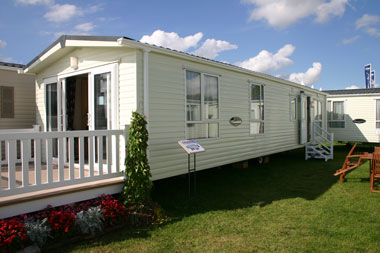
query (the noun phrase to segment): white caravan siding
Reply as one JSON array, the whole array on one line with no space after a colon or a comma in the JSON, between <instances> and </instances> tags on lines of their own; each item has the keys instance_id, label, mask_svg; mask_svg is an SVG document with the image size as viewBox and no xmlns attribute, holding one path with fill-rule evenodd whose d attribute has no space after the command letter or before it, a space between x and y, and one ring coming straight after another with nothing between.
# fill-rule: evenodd
<instances>
[{"instance_id":1,"label":"white caravan siding","mask_svg":"<svg viewBox=\"0 0 380 253\"><path fill-rule=\"evenodd\" d=\"M0 118L0 129L19 129L32 128L36 121L35 116L36 107L35 98L34 75L18 74L16 70L6 70L0 69L0 86L7 86L14 87L14 118Z\"/></svg>"},{"instance_id":2,"label":"white caravan siding","mask_svg":"<svg viewBox=\"0 0 380 253\"><path fill-rule=\"evenodd\" d=\"M182 174L187 172L187 155L176 142L185 138L186 125L185 120L185 69L211 74L219 75L219 86L220 92L219 99L220 115L219 126L219 138L198 140L200 144L205 147L206 152L197 155L197 169L200 170L292 149L300 147L299 142L299 121L290 121L290 97L299 95L302 89L277 82L271 81L246 74L179 59L178 58L151 52L149 58L149 116L149 137L150 163L153 179L159 179ZM250 135L249 128L249 109L250 83L264 84L264 103L265 133L261 135ZM311 96L312 100L317 99L321 100L325 109L325 96L316 92L305 91L306 95ZM240 126L234 127L229 122L230 118L236 116L243 120ZM325 126L326 119L324 114L323 125Z\"/></svg>"},{"instance_id":3,"label":"white caravan siding","mask_svg":"<svg viewBox=\"0 0 380 253\"><path fill-rule=\"evenodd\" d=\"M149 120L149 156L153 179L159 179L186 173L187 169L187 156L176 142L185 138L186 125L185 112L185 69L211 74L218 75L220 92L219 101L220 112L219 129L219 138L205 139L199 141L206 149L205 153L197 154L197 169L200 170L301 147L299 143L299 122L290 120L290 97L298 97L302 89L312 100L317 99L323 102L323 109L325 109L325 94L298 86L293 86L280 81L274 81L204 63L199 63L151 51L149 55ZM118 62L118 92L119 127L124 128L130 121L132 111L143 112L144 99L143 94L144 61L142 51L125 48L90 48L86 47L76 49L67 53L37 74L36 92L37 96L37 122L45 130L45 95L43 79L69 73L75 75L76 72L107 64ZM265 133L261 135L250 135L249 130L250 104L250 83L264 84ZM79 65L77 70L72 70L69 65L71 55L79 58ZM234 127L229 122L230 118L238 116L244 121L240 126ZM312 108L311 115L315 114Z\"/></svg>"},{"instance_id":4,"label":"white caravan siding","mask_svg":"<svg viewBox=\"0 0 380 253\"><path fill-rule=\"evenodd\" d=\"M379 142L380 140L379 135L376 134L376 99L380 99L379 94L374 94L372 95L368 95L330 96L326 99L329 101L344 101L345 124L345 128L328 128L328 131L334 133L334 139L338 141L365 142ZM367 122L360 124L356 124L351 121L355 119L363 119Z\"/></svg>"}]
</instances>

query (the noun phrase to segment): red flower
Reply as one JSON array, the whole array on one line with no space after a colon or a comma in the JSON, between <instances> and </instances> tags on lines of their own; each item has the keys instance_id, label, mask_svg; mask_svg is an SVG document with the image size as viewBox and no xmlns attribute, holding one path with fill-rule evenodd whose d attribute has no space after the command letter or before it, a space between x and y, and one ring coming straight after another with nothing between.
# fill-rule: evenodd
<instances>
[{"instance_id":1,"label":"red flower","mask_svg":"<svg viewBox=\"0 0 380 253\"><path fill-rule=\"evenodd\" d=\"M23 248L23 243L27 241L26 231L24 225L18 220L14 218L6 220L0 220L0 251L14 251Z\"/></svg>"},{"instance_id":2,"label":"red flower","mask_svg":"<svg viewBox=\"0 0 380 253\"><path fill-rule=\"evenodd\" d=\"M76 214L62 211L55 211L55 210L51 212L49 217L48 218L48 222L53 232L57 235L61 235L68 234L74 231L75 215Z\"/></svg>"},{"instance_id":3,"label":"red flower","mask_svg":"<svg viewBox=\"0 0 380 253\"><path fill-rule=\"evenodd\" d=\"M123 222L124 219L126 214L126 210L125 206L119 203L118 200L110 199L108 200L103 200L100 205L102 209L104 218L105 220L105 225L112 226L113 226L121 222Z\"/></svg>"}]
</instances>

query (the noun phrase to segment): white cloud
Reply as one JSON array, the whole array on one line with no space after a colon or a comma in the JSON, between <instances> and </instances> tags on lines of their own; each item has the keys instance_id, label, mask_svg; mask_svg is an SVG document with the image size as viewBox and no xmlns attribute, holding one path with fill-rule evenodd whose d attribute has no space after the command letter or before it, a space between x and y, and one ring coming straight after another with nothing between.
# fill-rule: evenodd
<instances>
[{"instance_id":1,"label":"white cloud","mask_svg":"<svg viewBox=\"0 0 380 253\"><path fill-rule=\"evenodd\" d=\"M3 49L7 46L7 43L4 41L0 40L0 48L4 48Z\"/></svg>"},{"instance_id":2,"label":"white cloud","mask_svg":"<svg viewBox=\"0 0 380 253\"><path fill-rule=\"evenodd\" d=\"M330 2L326 2L318 6L316 13L317 17L315 19L316 22L320 23L324 23L328 21L331 17L336 16L341 16L344 14L346 5L348 2L348 0L331 0Z\"/></svg>"},{"instance_id":3,"label":"white cloud","mask_svg":"<svg viewBox=\"0 0 380 253\"><path fill-rule=\"evenodd\" d=\"M371 28L367 28L366 31L368 34L376 37L380 37L380 30L378 28L370 27Z\"/></svg>"},{"instance_id":4,"label":"white cloud","mask_svg":"<svg viewBox=\"0 0 380 253\"><path fill-rule=\"evenodd\" d=\"M380 37L380 29L374 26L380 23L380 16L365 14L364 14L361 18L357 19L355 23L356 29L360 29L362 30L371 36Z\"/></svg>"},{"instance_id":5,"label":"white cloud","mask_svg":"<svg viewBox=\"0 0 380 253\"><path fill-rule=\"evenodd\" d=\"M229 42L220 40L211 39L207 39L202 45L202 46L197 49L193 52L192 53L196 55L212 59L218 56L219 53L223 51L228 50L236 49L239 47L236 45L230 44Z\"/></svg>"},{"instance_id":6,"label":"white cloud","mask_svg":"<svg viewBox=\"0 0 380 253\"><path fill-rule=\"evenodd\" d=\"M359 87L355 85L352 85L345 88L346 89L359 89Z\"/></svg>"},{"instance_id":7,"label":"white cloud","mask_svg":"<svg viewBox=\"0 0 380 253\"><path fill-rule=\"evenodd\" d=\"M185 37L180 37L177 33L173 32L167 32L160 30L156 30L149 36L150 35L145 35L139 40L142 42L164 47L169 48L180 51L185 51L192 47L196 47L198 43L202 38L203 37L203 33L199 32L193 35L192 35Z\"/></svg>"},{"instance_id":8,"label":"white cloud","mask_svg":"<svg viewBox=\"0 0 380 253\"><path fill-rule=\"evenodd\" d=\"M343 39L342 42L344 44L348 44L352 43L357 40L360 36L354 36L354 37L346 39Z\"/></svg>"},{"instance_id":9,"label":"white cloud","mask_svg":"<svg viewBox=\"0 0 380 253\"><path fill-rule=\"evenodd\" d=\"M45 5L49 5L54 3L54 0L16 0L17 5L18 4L27 5L35 5L40 4Z\"/></svg>"},{"instance_id":10,"label":"white cloud","mask_svg":"<svg viewBox=\"0 0 380 253\"><path fill-rule=\"evenodd\" d=\"M87 23L83 23L75 26L75 29L79 31L88 32L92 31L95 27L93 24L94 23L88 22Z\"/></svg>"},{"instance_id":11,"label":"white cloud","mask_svg":"<svg viewBox=\"0 0 380 253\"><path fill-rule=\"evenodd\" d=\"M371 15L365 14L360 18L355 21L356 29L360 29L361 28L371 26L376 24L380 22L380 17L375 15Z\"/></svg>"},{"instance_id":12,"label":"white cloud","mask_svg":"<svg viewBox=\"0 0 380 253\"><path fill-rule=\"evenodd\" d=\"M327 22L331 17L344 15L345 7L349 0L331 0L330 2L326 2L323 0L251 0L243 0L247 3L252 4L256 7L251 12L249 20L266 20L269 25L276 28L285 28L295 23L299 20L311 16L316 16L315 22L322 23Z\"/></svg>"},{"instance_id":13,"label":"white cloud","mask_svg":"<svg viewBox=\"0 0 380 253\"><path fill-rule=\"evenodd\" d=\"M60 4L57 4L50 6L50 10L43 16L49 21L57 23L67 21L71 19L72 17L77 16L81 16L83 15L83 11L78 8L77 6L69 4L65 4L61 5Z\"/></svg>"},{"instance_id":14,"label":"white cloud","mask_svg":"<svg viewBox=\"0 0 380 253\"><path fill-rule=\"evenodd\" d=\"M293 82L299 83L303 85L310 85L316 82L319 78L322 71L322 64L318 62L314 62L312 67L307 70L306 72L302 73L293 73L289 75L289 80Z\"/></svg>"},{"instance_id":15,"label":"white cloud","mask_svg":"<svg viewBox=\"0 0 380 253\"><path fill-rule=\"evenodd\" d=\"M278 70L293 64L293 61L287 57L292 55L296 47L290 44L287 44L280 49L274 54L266 50L262 50L258 55L242 62L235 63L235 65L251 70L259 72L268 73L273 71Z\"/></svg>"}]
</instances>

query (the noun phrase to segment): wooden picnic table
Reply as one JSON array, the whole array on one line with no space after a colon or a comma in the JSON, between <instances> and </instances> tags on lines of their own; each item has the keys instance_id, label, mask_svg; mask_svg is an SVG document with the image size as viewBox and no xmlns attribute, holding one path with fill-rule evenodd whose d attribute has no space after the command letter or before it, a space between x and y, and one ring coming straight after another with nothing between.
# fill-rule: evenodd
<instances>
[{"instance_id":1,"label":"wooden picnic table","mask_svg":"<svg viewBox=\"0 0 380 253\"><path fill-rule=\"evenodd\" d=\"M366 152L358 153L354 153L353 155L353 149L354 149L356 145L352 148L352 149L349 154L346 158L345 162L340 170L337 170L335 174L333 175L337 176L340 175L340 183L343 183L346 173L356 168L362 164L362 160L370 160L369 165L369 172L371 173L372 162L373 158L373 153ZM350 158L357 158L359 159L355 162L352 162L348 159Z\"/></svg>"}]
</instances>

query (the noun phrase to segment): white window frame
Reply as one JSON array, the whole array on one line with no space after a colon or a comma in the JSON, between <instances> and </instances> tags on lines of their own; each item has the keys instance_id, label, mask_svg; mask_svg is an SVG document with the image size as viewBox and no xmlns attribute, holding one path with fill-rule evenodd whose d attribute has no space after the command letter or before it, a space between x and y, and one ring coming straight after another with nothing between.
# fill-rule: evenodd
<instances>
[{"instance_id":1,"label":"white window frame","mask_svg":"<svg viewBox=\"0 0 380 253\"><path fill-rule=\"evenodd\" d=\"M84 74L88 74L89 95L88 99L92 101L94 100L93 94L93 90L94 84L93 77L98 74L106 73L110 72L111 84L110 82L111 96L112 96L111 101L108 100L111 107L109 108L111 111L106 113L110 113L110 117L112 124L108 125L108 129L119 129L119 110L118 105L119 97L119 90L118 86L119 81L118 76L118 63L111 63L103 65L90 68L59 75L58 77L58 81L65 81L66 78L70 77ZM90 116L89 125L89 129L92 130L95 123L93 113L93 103L89 103L89 108L88 108Z\"/></svg>"},{"instance_id":2,"label":"white window frame","mask_svg":"<svg viewBox=\"0 0 380 253\"><path fill-rule=\"evenodd\" d=\"M298 107L298 103L297 96L290 96L289 103L289 113L290 121L297 121L298 117L297 109ZM295 114L293 118L292 111L292 103L293 99L295 101L294 106L295 106L294 110L295 108ZM265 110L265 107L264 108Z\"/></svg>"},{"instance_id":3,"label":"white window frame","mask_svg":"<svg viewBox=\"0 0 380 253\"><path fill-rule=\"evenodd\" d=\"M196 124L217 123L218 125L218 135L217 137L195 138L198 139L205 140L216 139L220 138L220 103L221 105L220 96L220 75L212 74L206 72L202 72L198 70L186 69L184 69L184 74L185 102L185 138L188 138L188 129L187 125L190 124ZM188 114L187 107L188 103L187 102L187 78L186 71L198 73L200 74L200 91L201 95L200 108L200 120L195 121L191 121L187 120L187 112ZM204 119L204 107L203 109L204 103L204 77L205 75L215 77L217 78L218 86L218 118L216 119Z\"/></svg>"},{"instance_id":4,"label":"white window frame","mask_svg":"<svg viewBox=\"0 0 380 253\"><path fill-rule=\"evenodd\" d=\"M256 83L249 83L249 93L248 91L249 99L249 122L249 135L252 136L264 135L265 131L265 107L266 109L265 102L265 88L263 93L262 90L265 86L264 84ZM260 88L260 95L264 96L260 99L260 103L262 100L262 106L264 107L263 112L262 119L260 120L252 119L252 115L251 100L252 87L253 85L261 87ZM251 122L261 122L264 124L262 133L251 133L251 125L250 127Z\"/></svg>"},{"instance_id":5,"label":"white window frame","mask_svg":"<svg viewBox=\"0 0 380 253\"><path fill-rule=\"evenodd\" d=\"M333 128L342 129L346 128L346 124L345 123L346 117L345 113L346 109L346 104L344 100L328 100L327 103L327 107L329 107L327 111L330 112L328 116L328 128ZM332 115L333 115L334 102L335 104L336 102L340 102L343 103L343 120L334 120ZM344 122L343 127L331 127L330 122ZM330 104L329 106L329 102L331 102Z\"/></svg>"},{"instance_id":6,"label":"white window frame","mask_svg":"<svg viewBox=\"0 0 380 253\"><path fill-rule=\"evenodd\" d=\"M376 129L380 129L380 127L377 127L377 123L380 123L380 119L377 119L378 112L377 111L377 102L379 101L380 104L380 99L375 99L375 127Z\"/></svg>"},{"instance_id":7,"label":"white window frame","mask_svg":"<svg viewBox=\"0 0 380 253\"><path fill-rule=\"evenodd\" d=\"M44 105L45 121L44 126L45 132L49 132L48 125L47 104L47 93L46 95L47 86L52 84L56 83L57 87L57 130L54 131L58 131L59 127L58 116L59 118L59 111L58 113L59 108L60 98L60 94L58 90L59 88L58 82L58 78L56 77L49 77L51 78L47 78L43 79L44 95ZM51 126L51 123L50 124Z\"/></svg>"}]
</instances>

